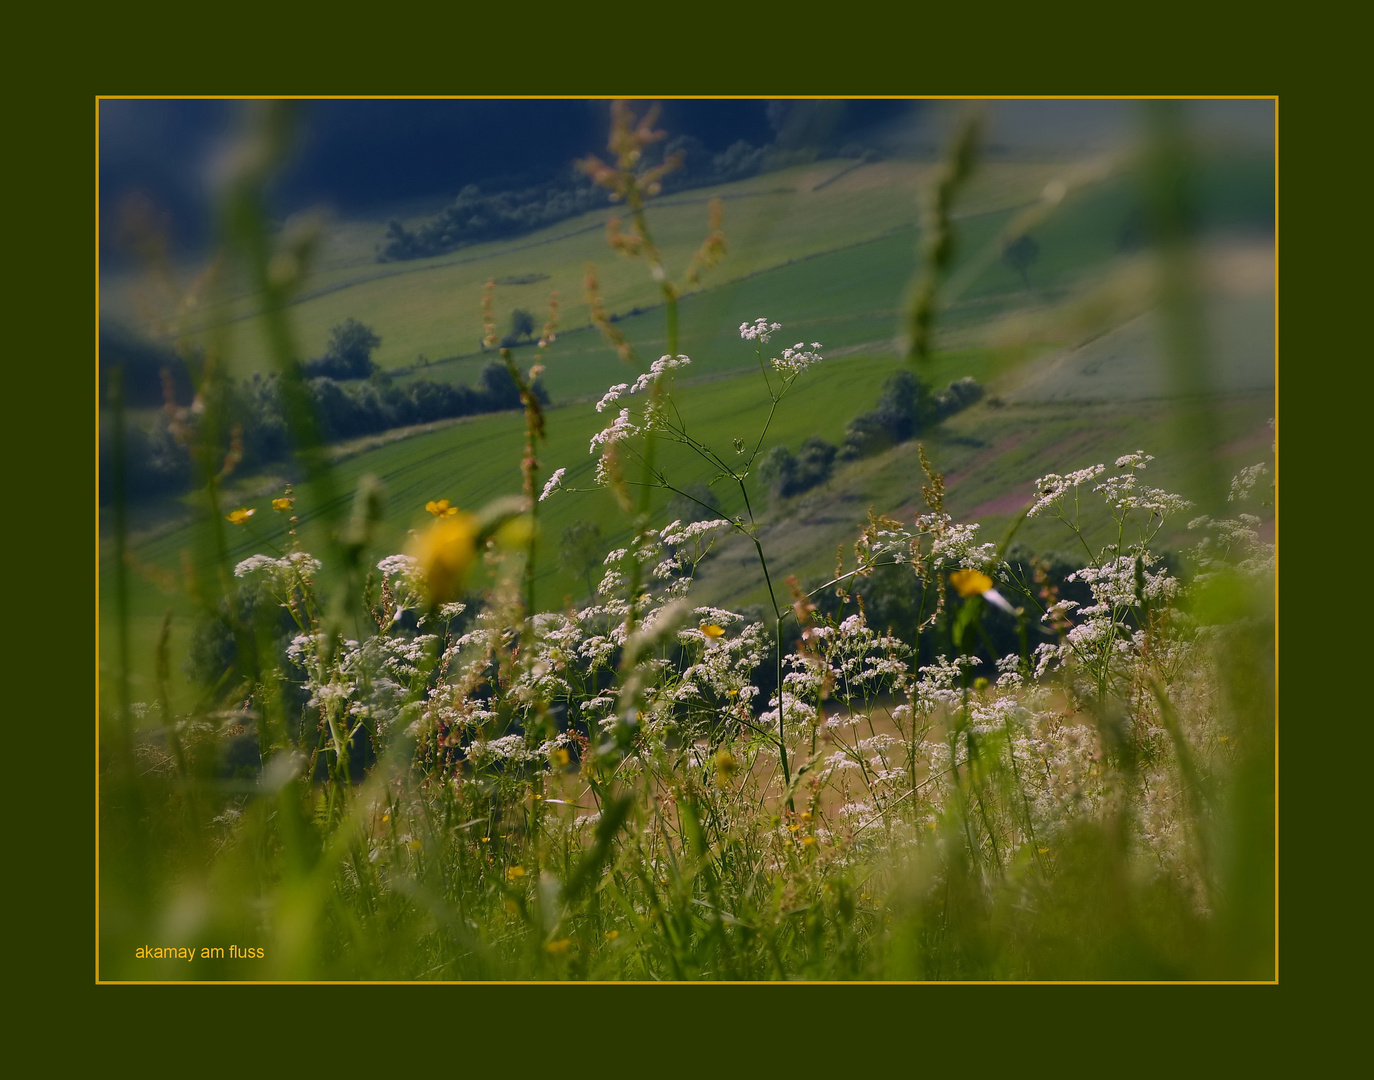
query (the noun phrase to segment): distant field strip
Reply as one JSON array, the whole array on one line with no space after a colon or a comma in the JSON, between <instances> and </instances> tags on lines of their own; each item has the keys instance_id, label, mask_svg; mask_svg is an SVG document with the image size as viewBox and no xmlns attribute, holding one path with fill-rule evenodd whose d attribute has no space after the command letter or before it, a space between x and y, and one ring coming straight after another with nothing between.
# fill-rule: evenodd
<instances>
[{"instance_id":1,"label":"distant field strip","mask_svg":"<svg viewBox=\"0 0 1374 1080\"><path fill-rule=\"evenodd\" d=\"M381 263L363 273L356 262L318 271L292 308L297 347L304 356L321 351L331 326L350 316L375 327L383 342L374 359L385 368L413 368L417 356L450 357L475 349L482 333L480 306L482 286L488 279L542 272L549 278L538 284L497 288L498 319L507 319L513 307L525 307L540 319L550 291L560 292L567 323L580 324L585 264L596 264L607 310L622 313L656 304L661 298L641 266L609 253L599 232L609 214L599 209L581 224L576 219L519 243L487 243L454 256L438 257L402 267ZM648 219L669 267L683 268L705 234L704 203L714 196L727 198L725 229L729 254L719 273L734 281L806 258L879 238L895 229L913 227L919 214L918 194L930 171L929 165L878 161L834 176L833 165L803 167L651 204ZM1060 167L1040 165L994 165L971 193L963 212L1000 214L1026 202ZM214 309L202 323L236 327L227 360L240 376L273 369L254 298L244 296ZM121 291L113 284L103 292L113 307ZM817 192L812 188L825 179L835 180Z\"/></svg>"}]
</instances>

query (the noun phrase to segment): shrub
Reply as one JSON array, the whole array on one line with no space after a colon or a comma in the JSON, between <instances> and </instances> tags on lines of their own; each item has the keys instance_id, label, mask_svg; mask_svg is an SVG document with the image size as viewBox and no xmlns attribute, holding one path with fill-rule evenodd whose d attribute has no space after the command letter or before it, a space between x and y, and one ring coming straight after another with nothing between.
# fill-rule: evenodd
<instances>
[{"instance_id":1,"label":"shrub","mask_svg":"<svg viewBox=\"0 0 1374 1080\"><path fill-rule=\"evenodd\" d=\"M805 439L796 455L783 446L774 447L764 458L759 467L759 476L776 496L790 497L812 489L829 480L839 448L814 434Z\"/></svg>"},{"instance_id":2,"label":"shrub","mask_svg":"<svg viewBox=\"0 0 1374 1080\"><path fill-rule=\"evenodd\" d=\"M877 453L893 445L909 440L930 426L978 401L983 396L984 388L970 376L952 383L943 391L934 395L909 371L904 370L889 378L884 384L875 408L858 416L848 425L840 454L842 460L852 460Z\"/></svg>"}]
</instances>

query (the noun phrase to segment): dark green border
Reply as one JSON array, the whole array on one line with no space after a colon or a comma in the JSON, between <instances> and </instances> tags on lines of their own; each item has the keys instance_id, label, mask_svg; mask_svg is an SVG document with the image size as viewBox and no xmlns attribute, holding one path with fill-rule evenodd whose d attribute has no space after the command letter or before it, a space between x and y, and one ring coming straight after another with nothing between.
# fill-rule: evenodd
<instances>
[{"instance_id":1,"label":"dark green border","mask_svg":"<svg viewBox=\"0 0 1374 1080\"><path fill-rule=\"evenodd\" d=\"M755 1061L812 1072L831 1046L850 1069L892 1052L914 1068L947 1051L978 1067L992 1048L1073 1068L1100 1044L1118 1062L1155 1047L1201 1065L1179 1045L1199 1039L1230 1065L1296 1031L1319 997L1359 975L1338 970L1349 946L1317 949L1324 928L1355 926L1360 833L1330 814L1327 788L1348 785L1346 761L1362 765L1369 707L1337 702L1336 686L1312 691L1311 671L1357 683L1363 665L1336 628L1342 614L1367 605L1347 553L1319 550L1324 508L1358 506L1360 458L1339 443L1349 421L1334 416L1348 370L1369 354L1341 331L1362 312L1336 267L1350 223L1334 221L1339 206L1360 207L1339 102L1304 72L1282 30L1249 25L1207 33L1154 7L1133 12L1137 25L1106 29L1098 7L1079 16L1059 9L1022 9L989 41L986 12L958 27L922 13L905 26L884 25L876 12L853 11L842 28L796 13L802 36L791 41L781 13L750 21L734 9L675 8L661 31L658 11L640 10L593 28L603 13L568 11L513 26L501 11L455 11L426 30L427 16L406 16L404 29L389 32L384 9L331 34L315 14L293 31L277 7L261 18L236 5L235 24L189 30L185 17L89 27L89 60L59 72L55 89L22 103L9 171L19 182L16 246L40 295L23 290L22 343L11 356L11 503L49 526L9 560L18 586L9 616L26 643L12 674L11 724L34 742L10 822L20 846L8 884L22 895L10 923L10 973L58 1031L117 1056L207 1055L222 1038L245 1064L270 1052L243 1045L264 1030L247 1016L271 1017L313 1061L327 1060L321 1021L345 1007L360 1020L347 1044L350 1064L363 1065L368 1030L388 1063L414 1068L408 1049L433 1044L453 1060L476 1064L486 1044L507 1068L572 1059L629 1065L640 1037L696 1069ZM84 378L53 378L54 371L93 371L93 127L96 93L601 93L623 90L685 93L1243 93L1280 95L1281 201L1282 732L1282 984L1277 988L466 988L398 990L406 999L308 987L313 1009L292 988L270 988L268 1003L248 1001L251 990L93 987L91 831L93 816L93 395ZM1321 842L1348 840L1328 862Z\"/></svg>"}]
</instances>

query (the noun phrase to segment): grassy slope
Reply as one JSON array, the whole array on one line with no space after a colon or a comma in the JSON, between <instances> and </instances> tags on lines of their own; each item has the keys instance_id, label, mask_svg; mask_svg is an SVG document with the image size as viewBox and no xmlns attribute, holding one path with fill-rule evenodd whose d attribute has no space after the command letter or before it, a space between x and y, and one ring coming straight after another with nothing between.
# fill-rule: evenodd
<instances>
[{"instance_id":1,"label":"grassy slope","mask_svg":"<svg viewBox=\"0 0 1374 1080\"><path fill-rule=\"evenodd\" d=\"M763 313L784 323L785 340L821 340L834 358L802 380L776 422L768 444L796 445L811 432L837 441L850 417L870 406L883 379L898 367L889 347L917 253L911 185L922 173L918 166L866 166L816 193L808 190L829 169L794 170L784 178L795 191L733 200L726 207L733 256L712 278L727 283L687 298L682 309L682 349L694 357L693 378L709 380L681 388L693 433L722 448L756 430L765 408L751 354L738 340L737 323ZM938 467L950 475L950 509L986 520L991 535L1020 507L1019 496L1037 474L1073 468L1139 447L1156 451L1166 406L1071 405L1024 401L998 411L983 405L952 421L927 444ZM378 312L434 342L461 331L475 338L480 281L506 273L548 272L552 278L524 291L562 286L565 299L580 296L581 262L599 261L609 307L620 312L655 299L641 265L610 258L598 229L506 254L473 248L457 254L472 261L379 278L295 306L299 341L348 314L373 319L340 298L371 296ZM406 530L424 522L423 502L445 496L469 507L517 489L521 433L517 414L475 418L357 455L338 466L339 490L351 491L364 471L382 478L390 496L374 555L403 548ZM1031 272L1031 289L995 260L972 279L944 325L974 325L992 314L1063 298L1110 257L1129 193L1118 183L1083 192L1037 232L1043 255ZM913 446L842 469L826 488L774 509L785 520L764 533L781 573L813 579L832 568L837 543L850 543L869 505L888 513L913 510L921 487ZM605 421L587 401L630 374L593 332L562 334L551 359L546 382L560 406L551 410L544 473L568 465L570 483L589 482L588 439ZM1010 206L1043 183L1052 166L1015 166L990 170L968 205L990 212L963 221L961 252L965 258L994 242ZM152 645L164 610L186 616L193 608L182 591L162 592L136 574L131 608L136 700L148 698ZM624 526L607 495L563 493L541 506L547 551L572 521L589 518L602 524L605 548L624 535ZM762 595L751 550L725 543L704 574L704 599L753 603ZM211 533L203 524L176 527L135 548L136 559L165 576L180 569L185 551L204 563ZM679 265L700 237L704 206L683 199L653 215L658 238ZM982 349L944 355L931 375L938 383L967 374L998 377L997 358ZM254 521L260 538L225 525L232 561L266 548L282 523L264 510ZM651 309L620 324L645 358L662 352L662 312ZM546 561L539 577L540 601L551 605L586 588ZM1227 422L1246 440L1272 407L1263 395L1232 407ZM489 357L476 356L420 372L429 377L469 379ZM304 546L321 549L320 520L302 501ZM501 309L536 305L512 287L497 290ZM109 601L109 559L101 566L107 601L101 622L107 641L115 628ZM176 619L171 644L174 670L187 642L185 620ZM666 458L687 482L709 479L695 463ZM1062 537L1034 524L1026 534L1030 541L1061 547ZM336 266L334 275L391 273L397 266ZM388 328L382 325L384 363L409 363L414 352L389 351ZM449 303L458 279L468 282L470 304ZM751 183L758 190L784 186L776 174ZM242 353L240 371L261 364Z\"/></svg>"},{"instance_id":2,"label":"grassy slope","mask_svg":"<svg viewBox=\"0 0 1374 1080\"><path fill-rule=\"evenodd\" d=\"M332 512L341 514L364 472L378 477L387 488L387 510L371 554L372 559L404 549L409 529L426 525L425 501L445 496L466 507L477 507L498 496L520 491L519 461L524 438L518 417L509 414L481 417L373 450L340 463L334 478L342 495ZM797 445L813 431L838 441L849 418L870 405L883 379L897 369L897 360L850 357L823 365L790 395L772 429L770 443ZM195 608L180 587L168 592L155 587L154 576L178 574L186 551L203 568L214 565L215 531L221 527L198 516L136 547L137 559L152 570L138 577L131 601L132 633L136 653L147 655L167 608L179 617L191 614ZM733 456L732 437L756 435L768 411L756 372L683 386L679 396L693 433ZM559 467L568 467L568 484L590 487L594 460L587 451L591 435L608 422L589 402L550 409L544 475ZM590 494L562 493L540 505L542 532L551 545L574 520L593 520L601 525L607 548L629 536L623 517L607 494L597 489ZM246 527L222 526L229 564L285 542L285 525L259 498L259 513ZM567 593L584 591L582 586L548 563L539 578L540 603L558 605ZM302 544L310 551L324 550L323 515L304 495L298 503ZM686 482L710 479L705 469L672 448L664 448L663 464ZM186 626L178 619L171 648L174 656L185 654ZM101 566L108 591L114 568L108 553ZM107 607L103 624L106 634L114 633L113 610ZM151 660L135 667L146 675L151 669ZM738 497L726 501L725 509L734 511Z\"/></svg>"},{"instance_id":3,"label":"grassy slope","mask_svg":"<svg viewBox=\"0 0 1374 1080\"><path fill-rule=\"evenodd\" d=\"M291 311L299 349L308 356L322 351L329 327L350 315L374 327L383 340L375 359L386 368L410 366L421 352L433 359L476 350L481 336L480 301L483 284L490 278L538 272L549 278L532 285L501 287L501 317L519 305L542 317L550 291L559 291L571 326L586 322L582 302L585 265L597 264L608 310L622 312L656 303L656 290L641 267L609 254L601 226L612 214L604 210L585 214L519 239L477 245L430 259L386 264L357 262L357 241L351 239L343 256L326 253ZM848 163L826 162L667 198L653 208L651 226L670 266L683 267L706 233L706 199L718 194L726 201L725 229L732 253L723 275L739 277L914 224L918 216L917 194L932 167L892 161L865 166L818 190L812 190ZM1039 164L993 165L969 193L964 212L975 213L1003 209L1034 197L1058 167ZM203 327L229 320L233 333L229 363L239 374L272 370L251 294L205 309ZM108 292L111 306L130 293L129 283L110 282Z\"/></svg>"}]
</instances>

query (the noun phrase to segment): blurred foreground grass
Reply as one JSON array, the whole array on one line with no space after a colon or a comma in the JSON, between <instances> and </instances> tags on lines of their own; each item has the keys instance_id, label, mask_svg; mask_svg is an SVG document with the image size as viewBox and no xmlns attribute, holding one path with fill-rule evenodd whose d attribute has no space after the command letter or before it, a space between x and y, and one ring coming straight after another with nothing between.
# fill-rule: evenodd
<instances>
[{"instance_id":1,"label":"blurred foreground grass","mask_svg":"<svg viewBox=\"0 0 1374 1080\"><path fill-rule=\"evenodd\" d=\"M1137 487L1132 464L1091 523L1073 516L1102 611L1055 635L1040 628L1041 593L949 516L933 469L917 525L876 523L848 567L901 566L944 658L929 667L850 605L828 615L797 594L756 625L730 611L682 606L707 540L649 528L648 498L624 513L622 561L587 612L540 615L520 583L540 580L527 532L498 529L461 556L488 565L482 614L445 612L429 578L401 562L378 577L366 553L405 546L395 525L384 535L376 482L330 464L298 395L290 419L304 479L288 512L302 527L282 537L254 606L234 609L234 658L191 706L170 703L172 648L164 632L134 702L125 507L115 505L111 558L116 636L105 635L100 748L100 971L102 979L1273 979L1275 972L1273 597L1258 535L1244 517L1227 518L1214 411L1201 391L1188 397L1166 465L1220 532L1179 578L1158 567L1146 541L1163 526L1165 494ZM290 402L299 351L287 313L297 280L277 273L261 192L286 143L289 111L269 104L251 130L224 202L225 243L259 291L261 319ZM1168 104L1159 106L1141 175L1152 187L1166 281L1159 308L1184 378L1206 379L1189 248L1175 197L1182 153ZM732 387L650 385L677 409L706 417L691 438L715 447L779 411L778 439L809 431L804 393L838 402L846 392L822 366L784 407L734 408ZM204 520L193 532L189 603L210 612L239 589L233 566L249 554L221 496L220 462L204 452ZM585 456L580 446L606 419L527 405L527 441L549 470ZM968 665L992 616L992 593L1015 602L1024 645L995 670ZM514 431L491 438L481 468L537 469ZM634 149L648 128L618 127L613 177L637 198ZM688 442L653 450L654 435L621 451L682 473ZM740 544L787 543L749 524L747 502L722 502ZM788 614L811 632L787 658L771 653L767 621L779 632ZM437 480L408 470L388 479L393 495L420 505ZM753 685L753 671L776 664L789 675L783 694ZM283 613L299 632L295 667L280 650ZM938 252L927 252L920 269L937 289L948 277ZM977 568L989 587L955 591L950 575ZM140 956L139 949L196 950L192 959ZM674 354L676 307L668 298L665 346ZM205 448L221 445L212 414L200 429ZM572 491L548 515L583 514ZM212 347L203 379L228 377ZM291 562L293 541L323 563Z\"/></svg>"}]
</instances>

